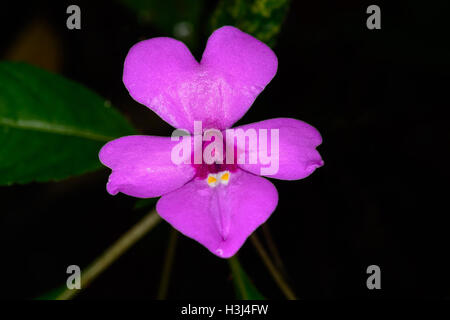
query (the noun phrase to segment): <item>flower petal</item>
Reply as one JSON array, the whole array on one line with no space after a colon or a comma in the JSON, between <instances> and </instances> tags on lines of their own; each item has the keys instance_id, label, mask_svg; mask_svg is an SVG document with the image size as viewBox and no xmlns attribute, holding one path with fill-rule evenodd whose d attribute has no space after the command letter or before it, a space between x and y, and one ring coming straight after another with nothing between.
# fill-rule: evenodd
<instances>
[{"instance_id":1,"label":"flower petal","mask_svg":"<svg viewBox=\"0 0 450 320\"><path fill-rule=\"evenodd\" d=\"M201 62L202 67L208 70L213 70L223 82L229 85L221 88L223 97L222 105L217 106L222 110L216 110L222 125L214 128L219 129L224 129L230 127L244 115L259 94L273 78L277 72L278 62L275 53L264 43L232 26L225 26L213 32L208 41Z\"/></svg>"},{"instance_id":2,"label":"flower petal","mask_svg":"<svg viewBox=\"0 0 450 320\"><path fill-rule=\"evenodd\" d=\"M181 42L172 38L160 37L139 42L130 49L124 63L123 81L131 96L137 101L145 105L154 111L164 120L176 128L182 128L186 129L187 121L189 118L188 104L183 106L182 97L184 94L188 94L185 89L183 93L184 82L189 82L196 73L198 69L198 63L192 55L187 47Z\"/></svg>"},{"instance_id":3,"label":"flower petal","mask_svg":"<svg viewBox=\"0 0 450 320\"><path fill-rule=\"evenodd\" d=\"M113 170L109 178L107 185L107 190L110 194L114 195L120 192L134 197L145 198L156 197L172 191L182 186L194 177L195 171L191 165L187 165L183 163L179 165L174 164L171 159L172 148L178 143L170 138L150 136L137 136L125 136L109 142L100 150L99 157L101 162Z\"/></svg>"},{"instance_id":4,"label":"flower petal","mask_svg":"<svg viewBox=\"0 0 450 320\"><path fill-rule=\"evenodd\" d=\"M155 38L139 42L131 48L126 58L124 66L123 81L131 96L137 101L147 106L158 114L164 120L175 127L185 129L193 133L193 121L202 121L204 128L225 129L241 118L251 105L257 96L271 80L277 71L277 58L270 48L263 43L247 34L233 27L222 27L214 32L209 39L201 63L198 63L183 43L171 38Z\"/></svg>"},{"instance_id":5,"label":"flower petal","mask_svg":"<svg viewBox=\"0 0 450 320\"><path fill-rule=\"evenodd\" d=\"M276 118L262 121L234 128L235 130L240 128L244 130L253 129L258 133L258 143L253 145L246 144L245 154L247 158L244 164L237 164L243 169L254 174L285 180L295 180L304 178L310 175L316 168L321 167L324 163L319 153L315 148L323 142L320 134L314 127L302 121L289 118ZM278 153L274 147L273 157L271 160L273 168L269 170L270 164L261 164L261 152L265 154L266 149L270 159L272 155L271 150L272 146L271 135L271 129L278 129ZM267 149L261 148L260 149L262 138L260 129L267 129ZM250 164L249 155L257 153L257 162L254 164Z\"/></svg>"},{"instance_id":6,"label":"flower petal","mask_svg":"<svg viewBox=\"0 0 450 320\"><path fill-rule=\"evenodd\" d=\"M199 242L213 253L223 258L228 258L234 255L243 244L249 235L259 226L267 220L276 207L278 200L277 190L271 182L263 178L238 170L229 175L227 184L221 184L215 187L210 187L205 179L194 179L179 189L163 196L158 202L156 208L160 216L185 235Z\"/></svg>"}]
</instances>

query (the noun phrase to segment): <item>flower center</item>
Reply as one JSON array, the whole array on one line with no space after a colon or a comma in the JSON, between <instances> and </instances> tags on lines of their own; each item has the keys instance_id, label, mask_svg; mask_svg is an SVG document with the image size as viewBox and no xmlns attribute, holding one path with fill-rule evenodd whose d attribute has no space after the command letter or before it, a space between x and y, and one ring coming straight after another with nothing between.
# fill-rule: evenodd
<instances>
[{"instance_id":1,"label":"flower center","mask_svg":"<svg viewBox=\"0 0 450 320\"><path fill-rule=\"evenodd\" d=\"M211 187L215 187L219 185L227 185L230 179L231 174L237 170L237 157L234 153L234 159L227 161L225 148L226 148L225 141L223 144L223 150L220 157L220 160L216 160L212 163L206 163L205 157L204 153L211 153L208 155L213 157L220 154L215 148L208 147L211 143L211 141L204 141L202 145L202 163L198 164L193 163L192 165L196 171L195 178L204 180Z\"/></svg>"},{"instance_id":2,"label":"flower center","mask_svg":"<svg viewBox=\"0 0 450 320\"><path fill-rule=\"evenodd\" d=\"M220 184L224 185L228 185L229 180L231 175L230 171L226 170L227 171L223 171L216 174L214 173L209 173L207 178L206 179L207 182L210 187L215 187L219 185Z\"/></svg>"}]
</instances>

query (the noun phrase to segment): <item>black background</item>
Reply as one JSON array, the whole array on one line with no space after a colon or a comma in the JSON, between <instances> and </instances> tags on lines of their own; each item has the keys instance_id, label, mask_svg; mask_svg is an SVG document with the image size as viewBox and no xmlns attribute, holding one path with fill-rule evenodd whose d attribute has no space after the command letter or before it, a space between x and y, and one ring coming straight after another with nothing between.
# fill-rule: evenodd
<instances>
[{"instance_id":1,"label":"black background","mask_svg":"<svg viewBox=\"0 0 450 320\"><path fill-rule=\"evenodd\" d=\"M273 181L280 193L279 205L268 223L288 273L290 283L300 298L331 298L354 297L383 298L446 298L450 296L450 266L448 260L449 226L448 211L448 168L449 126L447 118L450 66L450 38L448 18L450 1L393 1L389 3L354 1L294 1L274 49L279 61L279 72L238 125L276 117L293 117L310 123L322 133L324 143L318 148L326 164L307 179L296 181ZM105 186L109 172L104 170L59 182L0 187L0 247L1 295L8 298L34 298L65 283L67 266L73 264L84 267L145 214L146 210L133 210L135 199L120 194L114 197L106 193ZM70 31L65 28L67 2L44 2L25 4L16 1L3 5L0 14L0 57L4 54L26 25L37 16L46 20L55 32L60 42L63 59L62 74L85 85L111 101L145 134L170 135L172 128L146 108L131 99L121 81L123 61L129 48L139 40L156 36L167 36L150 27L140 27L134 15L115 2L99 1L76 1L82 11L82 30ZM155 298L170 228L164 221L79 295L80 299L111 298ZM180 236L169 291L169 298L233 298L234 294L228 263L210 253L191 239ZM262 293L269 298L283 298L251 244L247 242L239 252L241 263ZM382 30L366 29L366 9L369 4L379 4L382 14ZM369 291L366 286L366 267L372 264L380 265L382 274L381 290ZM193 53L199 59L208 35L205 31ZM216 4L213 0L203 9L205 22Z\"/></svg>"}]
</instances>

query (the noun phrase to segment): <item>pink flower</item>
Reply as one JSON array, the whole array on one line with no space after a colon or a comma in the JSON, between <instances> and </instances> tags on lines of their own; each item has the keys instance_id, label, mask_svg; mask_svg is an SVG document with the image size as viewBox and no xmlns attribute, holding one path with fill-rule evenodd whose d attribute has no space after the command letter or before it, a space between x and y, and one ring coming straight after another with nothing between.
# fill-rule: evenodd
<instances>
[{"instance_id":1,"label":"pink flower","mask_svg":"<svg viewBox=\"0 0 450 320\"><path fill-rule=\"evenodd\" d=\"M125 136L107 143L101 150L99 156L102 163L112 169L106 189L112 196L120 192L137 198L161 197L155 207L160 216L183 234L199 242L219 257L228 258L234 255L253 231L267 220L276 207L278 200L277 190L270 181L260 176L265 165L259 158L256 163L236 163L236 155L232 163L194 164L185 163L175 164L171 157L172 149L179 143L168 137L142 136ZM244 115L259 94L277 73L277 58L270 48L255 38L233 27L225 26L215 31L210 37L200 63L197 62L183 43L171 38L155 38L140 42L131 48L125 60L123 81L131 96L137 101L145 105L174 127L194 132L194 121L201 121L204 128L213 128L222 131L230 127ZM293 180L305 178L324 163L316 148L322 141L319 132L313 127L299 120L284 118L277 118L237 127L244 129L278 129L279 133L278 170L269 176L276 179ZM247 155L254 151L247 146L241 151Z\"/></svg>"}]
</instances>

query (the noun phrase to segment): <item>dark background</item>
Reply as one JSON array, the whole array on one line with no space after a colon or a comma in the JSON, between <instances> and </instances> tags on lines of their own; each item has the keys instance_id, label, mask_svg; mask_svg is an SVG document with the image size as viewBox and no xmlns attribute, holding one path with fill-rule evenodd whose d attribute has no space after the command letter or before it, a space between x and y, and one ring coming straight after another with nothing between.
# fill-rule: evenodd
<instances>
[{"instance_id":1,"label":"dark background","mask_svg":"<svg viewBox=\"0 0 450 320\"><path fill-rule=\"evenodd\" d=\"M273 181L280 193L279 205L268 223L288 273L290 283L300 298L331 298L354 297L383 298L450 298L448 179L449 124L447 118L450 66L449 1L394 1L390 3L354 1L293 1L274 50L279 60L279 72L238 125L275 117L294 117L314 125L322 133L324 143L318 148L326 164L307 179L296 181ZM105 187L109 171L105 170L58 182L0 187L0 253L1 295L7 298L34 298L65 283L67 266L73 264L84 267L145 214L149 209L133 209L136 199L120 194L114 197L107 194ZM0 16L0 58L25 60L80 82L111 101L143 133L155 135L170 135L172 128L146 108L132 100L121 81L123 61L129 48L139 40L159 36L173 36L150 24L140 24L135 14L116 1L39 2L26 4L17 1L2 5ZM115 263L77 298L83 299L110 298L156 298L170 227L163 222ZM234 292L228 264L192 240L180 235L169 291L169 298L233 298ZM240 261L261 292L268 298L283 299L282 295L264 267L251 243L247 242L239 252ZM207 21L217 2L209 1L201 10L197 45L191 48L196 57L200 57L208 36ZM70 31L66 29L66 9L69 4L79 4L82 14L82 29ZM382 15L382 30L366 29L366 9L369 4L379 4ZM372 264L381 266L381 290L369 291L366 286L366 268ZM18 43L29 43L23 50Z\"/></svg>"}]
</instances>

